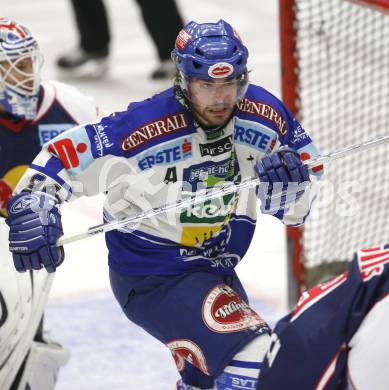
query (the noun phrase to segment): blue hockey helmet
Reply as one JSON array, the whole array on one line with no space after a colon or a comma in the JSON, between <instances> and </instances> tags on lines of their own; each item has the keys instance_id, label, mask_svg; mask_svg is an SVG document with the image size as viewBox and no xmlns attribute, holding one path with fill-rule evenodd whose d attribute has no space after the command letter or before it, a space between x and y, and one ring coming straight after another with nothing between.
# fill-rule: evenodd
<instances>
[{"instance_id":1,"label":"blue hockey helmet","mask_svg":"<svg viewBox=\"0 0 389 390\"><path fill-rule=\"evenodd\" d=\"M225 78L239 77L247 72L247 66L248 50L243 44L239 36L230 24L220 19L217 23L207 23L199 24L193 21L184 26L178 35L176 40L175 47L172 52L172 57L180 74L188 78L194 78L206 80Z\"/></svg>"},{"instance_id":2,"label":"blue hockey helmet","mask_svg":"<svg viewBox=\"0 0 389 390\"><path fill-rule=\"evenodd\" d=\"M14 21L6 18L0 18L0 105L8 112L17 117L28 119L33 119L36 117L40 80L40 72L43 61L43 57L39 50L38 45L36 41L28 29Z\"/></svg>"},{"instance_id":3,"label":"blue hockey helmet","mask_svg":"<svg viewBox=\"0 0 389 390\"><path fill-rule=\"evenodd\" d=\"M215 99L210 95L202 94L201 98L196 98L196 93L192 93L191 84L193 80L199 80L205 84L203 90L215 90L211 84L217 83L221 89L220 83L224 83L225 89L229 95L224 98L232 105L245 96L248 85L248 78L247 65L248 51L233 27L222 19L215 23L205 23L201 24L191 21L179 32L172 54L172 58L176 65L178 75L176 82L187 99L198 106L207 106L218 105L222 100ZM235 86L230 88L231 84Z\"/></svg>"}]
</instances>

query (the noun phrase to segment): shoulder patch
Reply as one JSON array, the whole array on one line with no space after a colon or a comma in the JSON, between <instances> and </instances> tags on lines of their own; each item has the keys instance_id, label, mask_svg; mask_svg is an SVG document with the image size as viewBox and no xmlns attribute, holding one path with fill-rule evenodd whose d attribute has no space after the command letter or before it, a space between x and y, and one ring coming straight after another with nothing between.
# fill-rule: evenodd
<instances>
[{"instance_id":1,"label":"shoulder patch","mask_svg":"<svg viewBox=\"0 0 389 390\"><path fill-rule=\"evenodd\" d=\"M272 105L258 101L247 99L249 98L244 98L238 102L237 107L238 111L251 114L260 118L268 120L274 123L277 127L281 135L285 135L287 132L286 122L278 110L275 109Z\"/></svg>"}]
</instances>

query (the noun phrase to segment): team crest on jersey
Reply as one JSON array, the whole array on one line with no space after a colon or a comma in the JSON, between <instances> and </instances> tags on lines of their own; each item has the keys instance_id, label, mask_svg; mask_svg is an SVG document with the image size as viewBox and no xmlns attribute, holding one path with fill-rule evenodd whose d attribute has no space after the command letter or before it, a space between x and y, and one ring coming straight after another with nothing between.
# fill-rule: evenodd
<instances>
[{"instance_id":1,"label":"team crest on jersey","mask_svg":"<svg viewBox=\"0 0 389 390\"><path fill-rule=\"evenodd\" d=\"M234 68L231 64L223 62L221 62L213 65L209 67L208 71L208 75L213 78L215 79L228 77L229 76L234 72Z\"/></svg>"},{"instance_id":2,"label":"team crest on jersey","mask_svg":"<svg viewBox=\"0 0 389 390\"><path fill-rule=\"evenodd\" d=\"M60 134L69 129L75 126L74 124L70 124L64 123L66 124L39 124L38 127L38 132L41 146Z\"/></svg>"},{"instance_id":3,"label":"team crest on jersey","mask_svg":"<svg viewBox=\"0 0 389 390\"><path fill-rule=\"evenodd\" d=\"M138 128L133 131L123 140L122 145L122 149L125 151L129 151L141 146L166 134L170 134L188 127L188 124L183 113L178 113L176 114L170 115L159 119L150 123L144 125Z\"/></svg>"},{"instance_id":4,"label":"team crest on jersey","mask_svg":"<svg viewBox=\"0 0 389 390\"><path fill-rule=\"evenodd\" d=\"M185 160L192 157L192 141L191 137L184 137L186 138L173 141L169 143L165 143L156 147L149 149L145 152L137 156L138 165L141 170L145 170L151 168L155 165L166 165L173 164L179 161Z\"/></svg>"},{"instance_id":5,"label":"team crest on jersey","mask_svg":"<svg viewBox=\"0 0 389 390\"><path fill-rule=\"evenodd\" d=\"M265 126L253 121L245 120L235 117L234 134L234 139L235 143L243 145L255 149L264 153L270 153L273 149L276 144L278 136L276 132L272 130Z\"/></svg>"},{"instance_id":6,"label":"team crest on jersey","mask_svg":"<svg viewBox=\"0 0 389 390\"><path fill-rule=\"evenodd\" d=\"M172 354L176 364L178 371L182 371L185 365L185 361L187 361L196 367L206 375L210 375L209 371L204 354L200 347L191 340L183 339L168 342L166 345L170 350Z\"/></svg>"},{"instance_id":7,"label":"team crest on jersey","mask_svg":"<svg viewBox=\"0 0 389 390\"><path fill-rule=\"evenodd\" d=\"M241 297L232 288L225 284L221 284L214 287L207 295L203 302L202 310L203 320L207 327L211 330L218 333L229 333L238 332L247 329L263 328L263 331L269 331L268 327L264 320L255 312L251 309L247 303L243 301Z\"/></svg>"}]
</instances>

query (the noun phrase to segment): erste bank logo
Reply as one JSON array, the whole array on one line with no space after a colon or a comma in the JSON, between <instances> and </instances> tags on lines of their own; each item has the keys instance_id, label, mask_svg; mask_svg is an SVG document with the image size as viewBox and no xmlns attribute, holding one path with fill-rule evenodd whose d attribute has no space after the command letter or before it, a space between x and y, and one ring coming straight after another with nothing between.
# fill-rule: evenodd
<instances>
[{"instance_id":1,"label":"erste bank logo","mask_svg":"<svg viewBox=\"0 0 389 390\"><path fill-rule=\"evenodd\" d=\"M235 118L234 135L234 141L239 144L244 145L262 152L266 153L271 152L276 144L278 137L277 133L269 128L257 122L248 120L244 120L239 118Z\"/></svg>"},{"instance_id":2,"label":"erste bank logo","mask_svg":"<svg viewBox=\"0 0 389 390\"><path fill-rule=\"evenodd\" d=\"M51 140L55 137L64 132L65 131L77 125L74 124L65 123L63 124L39 124L38 127L38 131L40 143L41 146Z\"/></svg>"},{"instance_id":3,"label":"erste bank logo","mask_svg":"<svg viewBox=\"0 0 389 390\"><path fill-rule=\"evenodd\" d=\"M186 137L178 140L160 145L156 147L152 148L141 154L137 158L138 166L141 170L145 170L151 168L156 165L166 165L173 164L179 161L185 160L192 157L192 137Z\"/></svg>"}]
</instances>

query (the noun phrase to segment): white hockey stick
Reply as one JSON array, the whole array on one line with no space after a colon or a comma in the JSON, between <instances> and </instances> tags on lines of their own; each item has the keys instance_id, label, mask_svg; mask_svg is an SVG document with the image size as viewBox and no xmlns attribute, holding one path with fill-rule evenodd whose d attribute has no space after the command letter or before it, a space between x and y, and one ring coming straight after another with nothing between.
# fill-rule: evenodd
<instances>
[{"instance_id":1,"label":"white hockey stick","mask_svg":"<svg viewBox=\"0 0 389 390\"><path fill-rule=\"evenodd\" d=\"M240 184L228 183L222 187L214 189L203 195L201 194L197 196L182 200L143 212L131 217L118 221L100 224L89 228L85 231L73 234L65 235L58 239L57 246L62 246L65 244L76 241L101 233L107 232L141 222L144 219L153 217L164 213L186 208L193 205L199 204L211 199L218 198L224 195L240 191L245 188L251 188L256 186L260 183L258 178L246 178ZM359 144L344 148L340 150L305 161L304 165L311 167L317 166L352 154L385 143L389 141L389 135L385 135Z\"/></svg>"}]
</instances>

